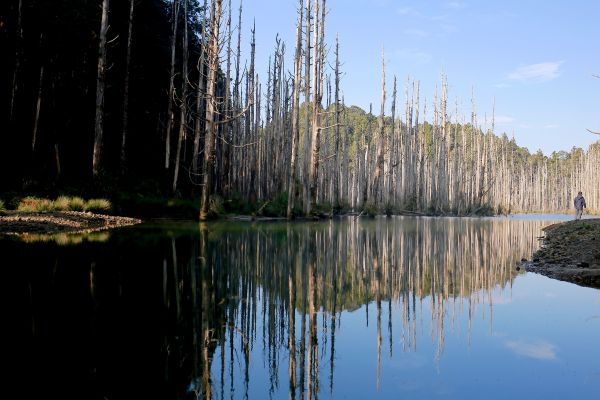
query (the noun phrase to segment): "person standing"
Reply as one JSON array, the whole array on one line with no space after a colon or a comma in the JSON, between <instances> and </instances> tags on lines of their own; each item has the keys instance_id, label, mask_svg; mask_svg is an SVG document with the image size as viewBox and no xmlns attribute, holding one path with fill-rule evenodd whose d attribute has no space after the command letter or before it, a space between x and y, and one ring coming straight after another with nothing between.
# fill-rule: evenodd
<instances>
[{"instance_id":1,"label":"person standing","mask_svg":"<svg viewBox=\"0 0 600 400\"><path fill-rule=\"evenodd\" d=\"M586 203L581 191L579 191L577 196L576 196L574 200L574 204L576 211L576 218L574 219L578 220L582 218L581 217L583 213L583 208L586 208Z\"/></svg>"}]
</instances>

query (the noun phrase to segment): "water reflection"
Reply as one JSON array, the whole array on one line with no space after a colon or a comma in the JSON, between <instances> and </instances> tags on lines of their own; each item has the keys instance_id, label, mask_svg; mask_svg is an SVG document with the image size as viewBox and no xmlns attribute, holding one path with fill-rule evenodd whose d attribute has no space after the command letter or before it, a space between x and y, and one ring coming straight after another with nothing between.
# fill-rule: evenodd
<instances>
[{"instance_id":1,"label":"water reflection","mask_svg":"<svg viewBox=\"0 0 600 400\"><path fill-rule=\"evenodd\" d=\"M436 360L443 356L445 330L458 330L457 319L462 313L468 314L466 330L470 336L474 313L479 304L483 319L493 324L493 289L509 287L516 274L515 263L523 256L533 252L542 223L526 221L416 218L397 218L390 220L333 222L301 225L258 225L232 232L219 225L200 225L198 263L189 262L191 276L177 278L176 245L172 245L175 284L171 285L177 302L179 290L187 294L201 316L201 323L187 332L194 347L192 353L203 355L195 361L193 370L198 372L190 387L197 396L204 398L248 398L251 368L264 368L268 375L268 393L275 395L286 385L290 399L300 398L317 399L322 392L333 394L335 381L336 329L340 329L343 313L365 307L365 325L377 324L377 386L380 382L382 351L390 353L416 351L423 318L431 320L429 336L436 344ZM284 381L281 375L287 357L287 376ZM401 321L399 332L392 332L397 319ZM427 297L430 309L424 311L423 302ZM383 343L383 329L387 331L388 343ZM387 323L382 327L382 316L385 312ZM201 292L194 286L202 281ZM182 319L194 321L193 314Z\"/></svg>"},{"instance_id":2,"label":"water reflection","mask_svg":"<svg viewBox=\"0 0 600 400\"><path fill-rule=\"evenodd\" d=\"M339 357L354 363L345 344L344 353L338 353L336 337L345 331L356 334L354 348L363 358L374 344L376 360L375 383L363 376L352 377L379 388L385 372L381 356L393 359L407 353L417 353L423 342L433 342L435 363L443 360L446 337L465 332L469 343L474 323L493 325L494 297L498 290L508 294L516 276L515 263L535 250L543 221L499 219L407 218L398 217L389 219L351 220L295 224L208 224L183 228L179 226L129 228L111 235L107 243L84 242L81 246L66 248L39 242L34 253L30 244L0 242L0 248L20 254L23 267L16 279L22 290L21 326L28 345L19 374L49 372L44 392L65 394L65 386L81 397L120 398L149 396L211 399L266 398L312 399L335 397ZM529 349L521 341L510 344L512 351L548 355L548 347ZM364 330L376 328L376 343L361 342ZM52 371L58 358L67 358L70 366Z\"/></svg>"}]
</instances>

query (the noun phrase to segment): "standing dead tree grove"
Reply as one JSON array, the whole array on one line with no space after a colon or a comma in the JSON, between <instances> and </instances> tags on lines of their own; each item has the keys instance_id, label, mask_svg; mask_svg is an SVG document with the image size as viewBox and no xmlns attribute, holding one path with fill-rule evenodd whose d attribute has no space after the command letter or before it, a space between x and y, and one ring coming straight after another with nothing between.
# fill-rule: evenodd
<instances>
[{"instance_id":1,"label":"standing dead tree grove","mask_svg":"<svg viewBox=\"0 0 600 400\"><path fill-rule=\"evenodd\" d=\"M32 0L0 6L8 17L6 35L0 37L16 51L0 68L13 79L3 84L1 116L8 122L4 161L8 166L15 160L20 174L10 182L27 182L33 177L87 181L92 164L92 176L118 174L123 185L139 178L150 180L155 190L165 194L200 199L200 220L236 203L238 212L314 216L346 211L361 213L389 213L471 214L526 211L562 211L568 209L575 192L582 190L591 205L600 204L600 145L547 155L527 151L506 136L494 133L494 120L481 126L473 94L469 110L461 110L460 102L452 99L445 75L433 95L425 98L419 81L408 77L404 88L386 69L382 50L380 110L378 116L343 101L340 43L337 37L330 56L326 32L327 0L299 0L294 51L286 52L286 43L276 36L272 54L256 55L255 27L242 27L242 6L219 0L160 0L117 2L98 0L87 16L97 39L67 46L54 46L56 25L48 29L38 23L47 10L67 13L73 0L66 0L63 8L47 8L44 2ZM160 45L140 39L155 29L164 39ZM250 43L249 59L245 61L242 52L244 40ZM267 76L259 77L260 64L268 60ZM84 49L63 54L61 48ZM32 56L43 47L49 54ZM72 97L86 100L73 105ZM152 69L155 58L161 65ZM91 164L88 150L93 147Z\"/></svg>"}]
</instances>

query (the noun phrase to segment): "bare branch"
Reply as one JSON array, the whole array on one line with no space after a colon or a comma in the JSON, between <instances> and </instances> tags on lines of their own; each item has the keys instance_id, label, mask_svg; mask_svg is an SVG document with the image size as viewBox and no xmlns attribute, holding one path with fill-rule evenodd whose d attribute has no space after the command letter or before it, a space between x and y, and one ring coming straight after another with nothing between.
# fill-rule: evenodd
<instances>
[{"instance_id":1,"label":"bare branch","mask_svg":"<svg viewBox=\"0 0 600 400\"><path fill-rule=\"evenodd\" d=\"M250 103L247 104L246 108L241 111L237 114L231 117L220 121L216 121L215 124L218 125L226 124L243 116L249 110L252 105L251 101Z\"/></svg>"},{"instance_id":2,"label":"bare branch","mask_svg":"<svg viewBox=\"0 0 600 400\"><path fill-rule=\"evenodd\" d=\"M342 127L347 125L339 123L337 124L335 124L323 127L320 127L321 130L328 129L339 126Z\"/></svg>"}]
</instances>

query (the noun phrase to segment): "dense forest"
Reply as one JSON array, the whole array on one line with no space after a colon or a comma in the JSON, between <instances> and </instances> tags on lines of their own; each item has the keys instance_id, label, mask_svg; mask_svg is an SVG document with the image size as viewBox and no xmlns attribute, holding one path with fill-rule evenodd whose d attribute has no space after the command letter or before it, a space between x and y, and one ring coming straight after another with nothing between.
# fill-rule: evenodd
<instances>
[{"instance_id":1,"label":"dense forest","mask_svg":"<svg viewBox=\"0 0 600 400\"><path fill-rule=\"evenodd\" d=\"M343 212L384 213L475 214L567 210L576 192L582 189L592 209L600 202L599 145L546 155L519 147L514 140L495 132L494 116L478 115L474 94L468 111L449 96L447 78L443 75L434 94L421 93L419 80L398 78L385 69L383 52L381 61L381 97L369 111L346 105L339 93L344 38L331 39L327 28L327 0L299 0L295 44L273 38L273 52L269 59L256 59L254 33L261 27L246 25L242 2L183 0L76 0L11 0L0 3L0 45L4 55L0 60L1 192L7 201L12 194L57 194L105 195L117 200L125 193L151 197L188 199L198 204L201 220L223 212L277 214L289 217ZM268 76L257 75L257 64L268 63ZM250 43L250 54L241 54L242 43Z\"/></svg>"}]
</instances>

